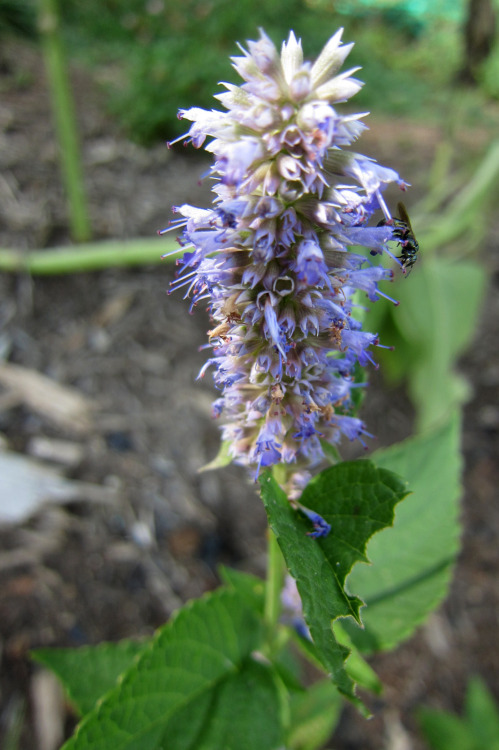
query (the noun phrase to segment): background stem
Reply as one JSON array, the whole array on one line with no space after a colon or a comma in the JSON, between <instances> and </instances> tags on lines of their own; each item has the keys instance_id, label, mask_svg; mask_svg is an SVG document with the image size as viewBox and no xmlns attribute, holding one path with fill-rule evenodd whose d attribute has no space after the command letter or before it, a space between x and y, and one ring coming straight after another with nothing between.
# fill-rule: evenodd
<instances>
[{"instance_id":1,"label":"background stem","mask_svg":"<svg viewBox=\"0 0 499 750\"><path fill-rule=\"evenodd\" d=\"M67 192L70 216L69 218L72 238L77 242L88 241L92 235L87 209L85 191L79 148L76 120L67 69L67 61L65 57L61 36L57 0L39 0L39 11L38 22L42 43L43 54L51 96L53 115L56 127L64 184Z\"/></svg>"},{"instance_id":2,"label":"background stem","mask_svg":"<svg viewBox=\"0 0 499 750\"><path fill-rule=\"evenodd\" d=\"M14 250L0 249L0 271L9 272L24 272L34 275L53 275L97 271L105 268L155 264L174 261L183 251L174 240L140 239L125 241L106 241L75 246L62 247L40 251L23 252ZM174 252L178 247L178 253L162 259L162 255Z\"/></svg>"}]
</instances>

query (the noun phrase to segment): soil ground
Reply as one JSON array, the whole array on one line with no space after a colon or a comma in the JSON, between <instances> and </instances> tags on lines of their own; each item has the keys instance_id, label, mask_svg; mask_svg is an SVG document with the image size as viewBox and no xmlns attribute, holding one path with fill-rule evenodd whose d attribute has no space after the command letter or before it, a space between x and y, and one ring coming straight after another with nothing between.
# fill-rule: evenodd
<instances>
[{"instance_id":1,"label":"soil ground","mask_svg":"<svg viewBox=\"0 0 499 750\"><path fill-rule=\"evenodd\" d=\"M253 487L236 467L201 474L196 471L217 452L218 431L209 414L214 393L209 381L194 382L205 356L197 348L204 343L208 322L201 310L190 316L180 295L165 296L174 269L167 265L61 277L31 278L23 274L0 277L0 360L28 368L76 389L99 406L92 425L64 425L23 398L13 399L7 388L0 389L0 432L6 447L30 458L51 447L59 459L66 445L66 477L106 489L99 498L80 488L80 501L47 505L25 520L0 528L0 744L20 730L19 750L50 750L60 740L47 740L46 715L54 731L71 732L75 718L46 676L29 660L29 650L41 646L69 646L150 634L184 601L218 585L217 566L222 562L263 576L265 568L265 517ZM449 598L416 635L395 652L372 660L386 688L369 723L347 706L331 745L337 750L421 750L425 747L417 728L414 709L422 704L461 712L466 683L471 675L481 675L499 702L499 650L496 645L499 613L499 508L497 503L499 430L499 297L498 222L483 251L490 274L490 286L475 344L459 366L475 390L464 416L463 545ZM163 144L147 150L128 142L105 113L103 96L84 72L75 70L73 77L91 218L96 238L151 237L169 221L171 204L209 205L208 185L198 181L206 166L201 156L167 150ZM26 249L69 243L66 209L42 65L36 50L16 44L3 49L0 76L0 247ZM435 127L375 120L361 147L423 187L439 135ZM380 446L410 435L413 411L402 390L389 390L374 376L364 415ZM488 134L462 131L462 148L479 154ZM55 699L50 710L43 701L47 694Z\"/></svg>"}]
</instances>

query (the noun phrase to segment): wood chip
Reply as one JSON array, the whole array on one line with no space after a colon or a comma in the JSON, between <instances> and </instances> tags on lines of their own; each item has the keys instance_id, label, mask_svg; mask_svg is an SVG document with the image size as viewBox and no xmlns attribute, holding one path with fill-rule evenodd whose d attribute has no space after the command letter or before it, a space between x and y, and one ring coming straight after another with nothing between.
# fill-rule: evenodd
<instances>
[{"instance_id":1,"label":"wood chip","mask_svg":"<svg viewBox=\"0 0 499 750\"><path fill-rule=\"evenodd\" d=\"M0 452L0 523L21 523L38 511L43 504L49 502L63 504L75 501L112 502L116 501L119 495L116 489L78 481L69 480L63 477L57 469L46 466L30 458L11 452Z\"/></svg>"},{"instance_id":2,"label":"wood chip","mask_svg":"<svg viewBox=\"0 0 499 750\"><path fill-rule=\"evenodd\" d=\"M27 447L27 452L33 457L69 468L75 468L82 462L84 454L84 447L79 443L71 441L53 439L42 436L35 436L29 440Z\"/></svg>"},{"instance_id":3,"label":"wood chip","mask_svg":"<svg viewBox=\"0 0 499 750\"><path fill-rule=\"evenodd\" d=\"M135 297L135 291L124 290L120 291L104 302L104 303L94 316L93 319L94 324L100 327L105 328L120 320L126 313L133 302Z\"/></svg>"},{"instance_id":4,"label":"wood chip","mask_svg":"<svg viewBox=\"0 0 499 750\"><path fill-rule=\"evenodd\" d=\"M65 698L63 690L57 678L48 670L42 669L34 673L31 682L31 699L33 710L33 721L37 739L37 749L42 750L56 750L60 747L64 737L65 709Z\"/></svg>"},{"instance_id":5,"label":"wood chip","mask_svg":"<svg viewBox=\"0 0 499 750\"><path fill-rule=\"evenodd\" d=\"M61 429L71 433L83 434L89 432L93 426L93 413L95 409L95 403L74 388L62 385L36 371L21 366L3 362L0 366L0 383L7 388L10 393L9 401L22 403L27 407Z\"/></svg>"}]
</instances>

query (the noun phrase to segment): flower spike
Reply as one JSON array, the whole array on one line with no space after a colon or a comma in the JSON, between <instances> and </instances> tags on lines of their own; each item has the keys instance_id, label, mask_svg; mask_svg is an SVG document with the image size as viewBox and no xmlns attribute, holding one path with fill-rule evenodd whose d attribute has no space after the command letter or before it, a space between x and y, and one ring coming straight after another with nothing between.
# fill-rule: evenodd
<instances>
[{"instance_id":1,"label":"flower spike","mask_svg":"<svg viewBox=\"0 0 499 750\"><path fill-rule=\"evenodd\" d=\"M225 91L216 97L222 110L185 109L179 114L192 123L185 138L213 154L214 204L210 210L184 205L174 209L183 219L180 243L186 250L174 288L186 287L194 305L206 298L212 322L208 344L214 351L200 374L213 365L215 384L221 393L213 412L223 418L222 434L233 461L247 466L255 479L262 469L281 464L296 498L310 476L310 470L323 459L323 441L336 445L343 436L361 441L366 427L353 413L354 369L374 362L370 349L378 344L378 335L363 331L353 314L353 295L362 291L373 302L385 295L377 285L392 278L393 272L374 262L381 257L394 258L387 245L392 240L401 243L402 221L393 222L382 194L389 183L407 187L395 171L349 149L365 128L359 115L343 114L337 104L353 96L363 84L352 76L357 69L339 72L353 45L341 43L342 28L330 40L313 65L305 61L300 40L291 32L280 53L263 31L231 60L243 81L240 86L224 83ZM314 513L312 537L328 534L329 525ZM364 246L365 254L353 253L350 246Z\"/></svg>"}]
</instances>

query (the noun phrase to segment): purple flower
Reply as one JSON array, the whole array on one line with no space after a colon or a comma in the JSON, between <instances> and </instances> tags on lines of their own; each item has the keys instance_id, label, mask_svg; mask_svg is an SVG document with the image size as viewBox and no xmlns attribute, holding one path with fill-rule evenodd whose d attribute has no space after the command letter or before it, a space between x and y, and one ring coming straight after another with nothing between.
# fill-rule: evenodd
<instances>
[{"instance_id":1,"label":"purple flower","mask_svg":"<svg viewBox=\"0 0 499 750\"><path fill-rule=\"evenodd\" d=\"M371 302L385 295L377 284L391 279L393 272L374 262L382 256L393 258L387 245L398 238L382 194L389 183L407 187L396 172L348 149L365 128L358 115L341 113L341 103L357 92L362 84L349 73L338 72L353 45L341 45L341 29L328 42L314 65L304 61L301 45L292 32L279 53L265 33L231 62L244 81L241 85L223 84L227 90L216 96L224 110L182 109L181 116L193 122L186 136L198 148L209 138L206 149L213 154L214 208L202 209L186 205L174 209L183 217L181 243L186 249L173 289L183 287L194 305L206 298L212 322L209 339L213 352L200 374L212 366L216 387L222 392L214 405L214 414L223 418L222 432L234 460L251 468L254 476L263 468L282 463L296 498L310 476L310 469L323 460L323 441L335 444L343 437L361 440L368 434L363 423L351 413L354 368L374 362L370 349L378 344L377 334L362 331L362 326L352 315L354 294L364 293ZM328 524L314 514L314 537L328 534ZM365 253L352 253L351 246L364 247Z\"/></svg>"},{"instance_id":2,"label":"purple flower","mask_svg":"<svg viewBox=\"0 0 499 750\"><path fill-rule=\"evenodd\" d=\"M288 574L285 578L283 587L281 593L281 601L283 609L283 622L292 626L301 637L311 640L311 636L304 619L302 603L297 587L295 579Z\"/></svg>"},{"instance_id":3,"label":"purple flower","mask_svg":"<svg viewBox=\"0 0 499 750\"><path fill-rule=\"evenodd\" d=\"M296 259L292 267L296 271L296 275L299 280L310 286L322 288L325 285L329 285L328 269L325 263L323 254L317 242L310 240L303 240L297 244L296 251Z\"/></svg>"},{"instance_id":4,"label":"purple flower","mask_svg":"<svg viewBox=\"0 0 499 750\"><path fill-rule=\"evenodd\" d=\"M305 515L309 518L313 525L313 531L307 533L308 536L314 538L327 537L331 530L331 525L321 516L317 513L300 505L300 508Z\"/></svg>"}]
</instances>

